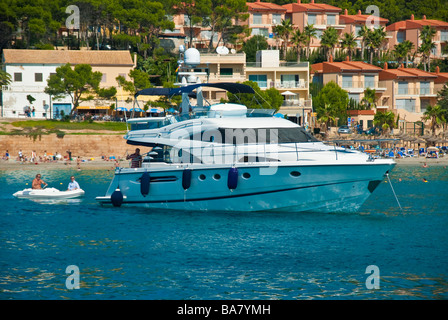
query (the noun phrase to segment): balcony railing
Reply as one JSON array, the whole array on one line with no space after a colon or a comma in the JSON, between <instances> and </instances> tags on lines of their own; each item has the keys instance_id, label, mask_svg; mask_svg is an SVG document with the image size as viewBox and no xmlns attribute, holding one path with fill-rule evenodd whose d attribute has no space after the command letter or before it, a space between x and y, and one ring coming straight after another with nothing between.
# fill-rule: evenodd
<instances>
[{"instance_id":1,"label":"balcony railing","mask_svg":"<svg viewBox=\"0 0 448 320\"><path fill-rule=\"evenodd\" d=\"M279 67L301 68L308 68L309 66L309 62L298 62L300 63L294 62L280 62L279 65ZM245 67L260 68L262 67L262 63L260 62L247 62Z\"/></svg>"},{"instance_id":2,"label":"balcony railing","mask_svg":"<svg viewBox=\"0 0 448 320\"><path fill-rule=\"evenodd\" d=\"M398 95L432 95L435 93L434 92L433 88L396 88L395 90L395 94Z\"/></svg>"},{"instance_id":3,"label":"balcony railing","mask_svg":"<svg viewBox=\"0 0 448 320\"><path fill-rule=\"evenodd\" d=\"M297 81L285 81L275 82L271 82L271 87L275 87L277 89L307 89L308 87L308 81L301 80Z\"/></svg>"},{"instance_id":4,"label":"balcony railing","mask_svg":"<svg viewBox=\"0 0 448 320\"><path fill-rule=\"evenodd\" d=\"M312 100L288 99L289 100L284 100L282 104L283 107L300 107L311 108L312 104Z\"/></svg>"}]
</instances>

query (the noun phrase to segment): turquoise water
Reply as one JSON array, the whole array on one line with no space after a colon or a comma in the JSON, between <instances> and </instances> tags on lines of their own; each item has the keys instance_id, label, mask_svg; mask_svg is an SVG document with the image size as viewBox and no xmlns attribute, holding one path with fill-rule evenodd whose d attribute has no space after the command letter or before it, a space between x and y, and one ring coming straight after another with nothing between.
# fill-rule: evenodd
<instances>
[{"instance_id":1,"label":"turquoise water","mask_svg":"<svg viewBox=\"0 0 448 320\"><path fill-rule=\"evenodd\" d=\"M51 186L61 189L66 188L70 175L74 174L87 195L81 200L50 204L12 198L12 193L25 188L37 171L0 171L0 202L2 206L0 214L0 299L289 299L448 299L448 170L442 166L425 168L414 166L397 166L390 177L403 210L399 209L388 182L382 182L358 213L319 214L315 213L242 213L161 211L140 209L100 207L93 198L104 194L112 176L110 171L85 170L80 172L68 170L50 170L42 173L42 178ZM80 289L69 290L66 286L66 267L75 264L79 269ZM380 272L379 289L368 289L366 269L369 265L376 265Z\"/></svg>"}]
</instances>

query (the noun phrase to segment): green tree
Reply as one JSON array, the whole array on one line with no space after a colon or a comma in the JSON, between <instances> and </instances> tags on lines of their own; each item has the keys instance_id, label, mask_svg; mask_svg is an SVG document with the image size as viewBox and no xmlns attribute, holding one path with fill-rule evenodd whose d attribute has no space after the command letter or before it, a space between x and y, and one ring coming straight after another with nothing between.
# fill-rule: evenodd
<instances>
[{"instance_id":1,"label":"green tree","mask_svg":"<svg viewBox=\"0 0 448 320\"><path fill-rule=\"evenodd\" d=\"M287 20L282 20L280 24L276 25L273 27L273 31L278 37L282 39L283 51L283 59L286 60L286 56L287 50L289 43L289 39L293 31L293 27L292 23L290 19L285 19Z\"/></svg>"},{"instance_id":2,"label":"green tree","mask_svg":"<svg viewBox=\"0 0 448 320\"><path fill-rule=\"evenodd\" d=\"M333 81L330 81L320 90L317 96L313 96L313 104L314 108L317 113L317 118L325 117L322 121L328 123L329 119L336 118L342 119L346 117L346 112L349 101L348 93L340 87Z\"/></svg>"},{"instance_id":3,"label":"green tree","mask_svg":"<svg viewBox=\"0 0 448 320\"><path fill-rule=\"evenodd\" d=\"M435 44L433 41L433 39L436 34L436 29L428 25L424 25L422 29L420 36L420 38L422 42L418 50L422 55L424 60L424 70L426 71L430 71L430 59L431 51L435 48Z\"/></svg>"},{"instance_id":4,"label":"green tree","mask_svg":"<svg viewBox=\"0 0 448 320\"><path fill-rule=\"evenodd\" d=\"M307 60L309 60L310 56L310 49L311 39L316 37L317 33L317 29L314 28L314 25L307 25L306 27L305 25L303 32L305 36L305 40L307 48Z\"/></svg>"},{"instance_id":5,"label":"green tree","mask_svg":"<svg viewBox=\"0 0 448 320\"><path fill-rule=\"evenodd\" d=\"M91 66L86 64L80 64L75 66L73 69L69 63L56 68L56 73L51 75L47 81L47 86L44 92L52 96L56 99L60 99L68 94L71 98L73 106L70 113L71 116L79 105L80 101L86 101L94 99L93 95L98 89L102 76L102 72L93 72Z\"/></svg>"},{"instance_id":6,"label":"green tree","mask_svg":"<svg viewBox=\"0 0 448 320\"><path fill-rule=\"evenodd\" d=\"M341 41L341 46L342 48L347 50L349 55L350 60L352 60L353 50L356 49L357 45L356 38L354 34L352 33L344 33L344 34Z\"/></svg>"},{"instance_id":7,"label":"green tree","mask_svg":"<svg viewBox=\"0 0 448 320\"><path fill-rule=\"evenodd\" d=\"M390 129L395 127L395 116L393 112L391 111L386 111L384 112L376 112L375 116L374 117L373 124L377 127L381 127L383 130L383 132L387 133Z\"/></svg>"},{"instance_id":8,"label":"green tree","mask_svg":"<svg viewBox=\"0 0 448 320\"><path fill-rule=\"evenodd\" d=\"M433 135L435 134L436 129L442 125L444 123L446 123L446 117L445 119L446 111L441 106L437 105L433 106L427 106L426 110L423 115L422 120L425 121L430 121L430 128Z\"/></svg>"},{"instance_id":9,"label":"green tree","mask_svg":"<svg viewBox=\"0 0 448 320\"><path fill-rule=\"evenodd\" d=\"M302 45L306 42L306 38L304 33L300 31L301 30L297 28L293 34L291 39L294 46L295 46L297 54L297 62L299 63L301 60L301 49Z\"/></svg>"},{"instance_id":10,"label":"green tree","mask_svg":"<svg viewBox=\"0 0 448 320\"><path fill-rule=\"evenodd\" d=\"M256 52L259 50L264 50L268 48L268 44L266 39L264 36L260 35L254 35L243 44L242 50L245 52L246 56L246 61L249 62L254 62L256 59Z\"/></svg>"},{"instance_id":11,"label":"green tree","mask_svg":"<svg viewBox=\"0 0 448 320\"><path fill-rule=\"evenodd\" d=\"M327 55L327 60L330 55L334 57L334 49L338 43L339 39L337 30L333 27L328 27L323 33L321 39L321 46L322 46L326 49Z\"/></svg>"},{"instance_id":12,"label":"green tree","mask_svg":"<svg viewBox=\"0 0 448 320\"><path fill-rule=\"evenodd\" d=\"M371 88L366 88L364 94L364 96L362 100L363 104L365 105L367 110L369 110L373 108L376 108L376 103L377 99L376 94L376 90Z\"/></svg>"},{"instance_id":13,"label":"green tree","mask_svg":"<svg viewBox=\"0 0 448 320\"><path fill-rule=\"evenodd\" d=\"M203 17L204 21L204 25L210 27L210 39L208 47L208 51L211 52L215 50L215 46L213 44L216 33L220 33L221 35L216 44L216 48L222 40L225 44L226 40L230 40L234 35L231 34L234 32L239 32L234 27L233 29L234 21L242 20L243 21L247 19L249 15L247 12L248 9L245 0L210 0L211 9L209 13Z\"/></svg>"},{"instance_id":14,"label":"green tree","mask_svg":"<svg viewBox=\"0 0 448 320\"><path fill-rule=\"evenodd\" d=\"M227 93L228 101L234 103L240 103L244 105L250 109L275 109L278 111L283 102L283 97L277 89L273 88L268 89L263 91L259 87L257 83L252 81L246 81L242 83L250 86L255 90L255 94L242 93L236 94Z\"/></svg>"},{"instance_id":15,"label":"green tree","mask_svg":"<svg viewBox=\"0 0 448 320\"><path fill-rule=\"evenodd\" d=\"M441 90L437 93L437 104L444 110L445 110L446 119L448 119L448 84L445 84Z\"/></svg>"}]
</instances>

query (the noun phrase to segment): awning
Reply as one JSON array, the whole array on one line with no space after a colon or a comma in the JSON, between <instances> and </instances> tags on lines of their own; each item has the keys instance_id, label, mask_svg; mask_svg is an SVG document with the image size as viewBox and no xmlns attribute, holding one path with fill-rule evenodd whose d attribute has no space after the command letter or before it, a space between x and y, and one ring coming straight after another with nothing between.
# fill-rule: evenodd
<instances>
[{"instance_id":1,"label":"awning","mask_svg":"<svg viewBox=\"0 0 448 320\"><path fill-rule=\"evenodd\" d=\"M295 96L296 94L290 91L286 91L286 92L281 93L281 95L288 96Z\"/></svg>"}]
</instances>

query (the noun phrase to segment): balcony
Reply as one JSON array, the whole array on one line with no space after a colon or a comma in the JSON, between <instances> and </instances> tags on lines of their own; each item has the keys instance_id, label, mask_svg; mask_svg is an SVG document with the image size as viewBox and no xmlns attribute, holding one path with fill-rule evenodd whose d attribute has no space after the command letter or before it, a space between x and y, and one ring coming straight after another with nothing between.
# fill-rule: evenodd
<instances>
[{"instance_id":1,"label":"balcony","mask_svg":"<svg viewBox=\"0 0 448 320\"><path fill-rule=\"evenodd\" d=\"M301 63L293 62L280 62L278 67L297 68L304 68L308 69L309 67L309 62L299 62ZM247 68L262 68L262 62L247 62L246 65Z\"/></svg>"},{"instance_id":2,"label":"balcony","mask_svg":"<svg viewBox=\"0 0 448 320\"><path fill-rule=\"evenodd\" d=\"M307 108L311 108L312 106L312 100L296 99L287 99L289 100L284 100L282 104L282 107L294 107Z\"/></svg>"},{"instance_id":3,"label":"balcony","mask_svg":"<svg viewBox=\"0 0 448 320\"><path fill-rule=\"evenodd\" d=\"M273 87L277 89L308 89L308 81L302 80L298 80L300 81L279 81L275 82L271 81L270 83L270 87Z\"/></svg>"},{"instance_id":4,"label":"balcony","mask_svg":"<svg viewBox=\"0 0 448 320\"><path fill-rule=\"evenodd\" d=\"M373 89L379 92L381 91L385 91L386 89L385 87L381 87L379 83L375 85L375 82L369 81L342 81L338 83L341 87L341 88L349 92L350 93L360 93L364 92L367 88Z\"/></svg>"},{"instance_id":5,"label":"balcony","mask_svg":"<svg viewBox=\"0 0 448 320\"><path fill-rule=\"evenodd\" d=\"M395 91L395 95L398 96L418 96L435 97L438 95L434 93L434 89L432 88L396 88Z\"/></svg>"}]
</instances>

